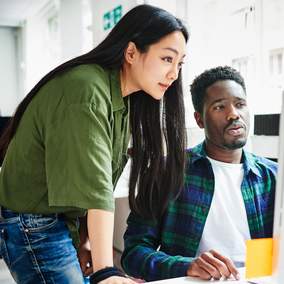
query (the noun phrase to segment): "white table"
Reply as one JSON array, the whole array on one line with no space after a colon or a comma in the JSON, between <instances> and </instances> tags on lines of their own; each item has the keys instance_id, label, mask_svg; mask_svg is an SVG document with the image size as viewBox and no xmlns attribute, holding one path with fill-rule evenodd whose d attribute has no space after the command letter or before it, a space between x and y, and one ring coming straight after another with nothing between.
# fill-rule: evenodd
<instances>
[{"instance_id":1,"label":"white table","mask_svg":"<svg viewBox=\"0 0 284 284\"><path fill-rule=\"evenodd\" d=\"M147 282L147 283L160 284L171 284L169 283L176 284L204 284L209 283L207 284L215 283L219 283L221 282L225 284L271 284L275 284L276 283L272 281L271 277L266 277L246 280L244 279L238 281L234 280L216 280L210 281L202 280L191 277L182 277L178 278L174 278L160 281Z\"/></svg>"},{"instance_id":2,"label":"white table","mask_svg":"<svg viewBox=\"0 0 284 284\"><path fill-rule=\"evenodd\" d=\"M245 268L240 268L239 271L241 276L241 280L238 281L234 280L210 280L212 281L202 280L197 278L191 277L182 277L163 280L159 281L148 282L146 283L161 284L170 284L168 283L177 284L207 284L216 283L216 284L221 282L225 284L277 284L272 279L272 277L266 277L251 279L245 280ZM278 283L281 284L283 283Z\"/></svg>"}]
</instances>

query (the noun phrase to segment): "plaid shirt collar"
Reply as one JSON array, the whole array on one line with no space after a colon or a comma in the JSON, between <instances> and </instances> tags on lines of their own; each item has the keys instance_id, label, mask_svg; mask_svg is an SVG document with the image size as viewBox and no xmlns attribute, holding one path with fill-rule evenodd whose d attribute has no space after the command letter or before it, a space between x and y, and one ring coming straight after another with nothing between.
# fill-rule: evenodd
<instances>
[{"instance_id":1,"label":"plaid shirt collar","mask_svg":"<svg viewBox=\"0 0 284 284\"><path fill-rule=\"evenodd\" d=\"M242 160L244 171L245 176L249 174L251 172L260 177L261 177L261 173L257 165L257 161L259 163L258 159L253 155L243 149L242 152ZM204 141L192 149L191 148L192 157L191 155L192 162L193 164L201 160L207 159L207 156L205 148L205 141Z\"/></svg>"}]
</instances>

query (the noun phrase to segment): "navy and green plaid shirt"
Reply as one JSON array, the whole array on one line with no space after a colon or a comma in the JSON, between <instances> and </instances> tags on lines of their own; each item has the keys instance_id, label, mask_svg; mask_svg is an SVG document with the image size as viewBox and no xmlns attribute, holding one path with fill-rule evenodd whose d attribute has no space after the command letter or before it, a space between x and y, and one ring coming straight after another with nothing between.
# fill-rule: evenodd
<instances>
[{"instance_id":1,"label":"navy and green plaid shirt","mask_svg":"<svg viewBox=\"0 0 284 284\"><path fill-rule=\"evenodd\" d=\"M185 175L185 183L182 191L177 200L171 202L163 218L156 222L142 218L131 213L128 218L128 226L124 236L125 249L122 256L122 266L129 275L150 281L175 277L185 276L190 263L195 258L211 203L214 192L214 176L212 168L204 149L203 143L187 151L187 163ZM275 187L277 164L267 159L243 151L242 160L244 171L244 177L242 182L241 189L247 215L251 238L272 237Z\"/></svg>"}]
</instances>

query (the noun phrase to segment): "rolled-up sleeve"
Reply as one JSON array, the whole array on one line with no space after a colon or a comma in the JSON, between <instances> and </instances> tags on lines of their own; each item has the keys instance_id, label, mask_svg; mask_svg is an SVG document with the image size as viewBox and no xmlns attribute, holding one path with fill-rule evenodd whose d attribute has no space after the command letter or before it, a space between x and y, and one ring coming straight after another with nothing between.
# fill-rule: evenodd
<instances>
[{"instance_id":1,"label":"rolled-up sleeve","mask_svg":"<svg viewBox=\"0 0 284 284\"><path fill-rule=\"evenodd\" d=\"M69 104L54 124L47 129L46 138L46 172L48 191L48 198L49 206L68 206L89 209L101 209L111 211L115 210L114 209L112 175L112 143L111 112L106 103L99 104L89 103L82 103L78 104Z\"/></svg>"}]
</instances>

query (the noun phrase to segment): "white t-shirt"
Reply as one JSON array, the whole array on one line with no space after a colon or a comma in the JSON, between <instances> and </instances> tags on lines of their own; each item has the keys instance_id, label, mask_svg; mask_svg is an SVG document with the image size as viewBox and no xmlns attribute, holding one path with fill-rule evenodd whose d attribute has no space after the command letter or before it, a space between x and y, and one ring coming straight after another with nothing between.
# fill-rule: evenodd
<instances>
[{"instance_id":1,"label":"white t-shirt","mask_svg":"<svg viewBox=\"0 0 284 284\"><path fill-rule=\"evenodd\" d=\"M214 193L211 205L197 253L197 256L206 251L213 249L230 258L235 262L245 262L245 257L246 251L245 240L250 239L250 235L246 212L241 191L241 185L243 178L244 172L242 164L236 164L220 162L207 157L211 163L213 170L215 182Z\"/></svg>"}]
</instances>

